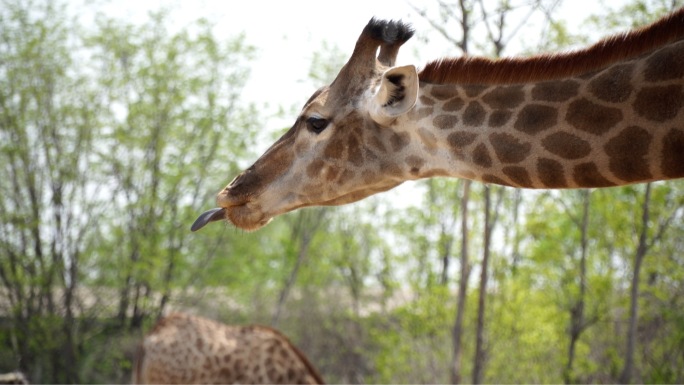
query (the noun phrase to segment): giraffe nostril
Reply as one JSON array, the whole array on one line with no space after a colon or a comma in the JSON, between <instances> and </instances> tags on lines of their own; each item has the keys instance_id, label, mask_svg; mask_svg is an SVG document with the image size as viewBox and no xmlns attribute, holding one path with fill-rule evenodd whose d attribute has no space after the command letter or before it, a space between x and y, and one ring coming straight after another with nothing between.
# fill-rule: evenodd
<instances>
[{"instance_id":1,"label":"giraffe nostril","mask_svg":"<svg viewBox=\"0 0 684 385\"><path fill-rule=\"evenodd\" d=\"M224 189L224 193L236 193L245 186L245 178L246 180L244 173L239 175L228 184Z\"/></svg>"},{"instance_id":2,"label":"giraffe nostril","mask_svg":"<svg viewBox=\"0 0 684 385\"><path fill-rule=\"evenodd\" d=\"M241 176L244 174L241 174L236 177L225 187L225 191L227 191L233 188L238 187L241 183Z\"/></svg>"},{"instance_id":3,"label":"giraffe nostril","mask_svg":"<svg viewBox=\"0 0 684 385\"><path fill-rule=\"evenodd\" d=\"M236 176L228 185L224 190L227 191L241 187L245 182L247 180L253 178L254 166L253 165L247 169Z\"/></svg>"}]
</instances>

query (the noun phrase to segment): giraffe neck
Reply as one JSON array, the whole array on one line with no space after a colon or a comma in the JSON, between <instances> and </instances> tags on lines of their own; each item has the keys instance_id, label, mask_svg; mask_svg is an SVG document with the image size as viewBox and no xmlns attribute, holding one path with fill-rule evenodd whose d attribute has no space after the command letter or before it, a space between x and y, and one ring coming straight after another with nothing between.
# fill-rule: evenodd
<instances>
[{"instance_id":1,"label":"giraffe neck","mask_svg":"<svg viewBox=\"0 0 684 385\"><path fill-rule=\"evenodd\" d=\"M442 175L526 188L563 188L604 187L684 177L684 40L668 45L645 55L578 76L517 84L470 85L421 83L418 100L411 112L394 122L394 128L412 135L405 158L411 179Z\"/></svg>"}]
</instances>

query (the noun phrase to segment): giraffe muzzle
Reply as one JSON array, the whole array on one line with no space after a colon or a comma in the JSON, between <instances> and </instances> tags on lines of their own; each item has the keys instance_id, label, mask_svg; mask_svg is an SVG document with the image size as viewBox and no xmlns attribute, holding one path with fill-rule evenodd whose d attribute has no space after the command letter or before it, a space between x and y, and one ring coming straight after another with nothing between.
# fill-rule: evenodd
<instances>
[{"instance_id":1,"label":"giraffe muzzle","mask_svg":"<svg viewBox=\"0 0 684 385\"><path fill-rule=\"evenodd\" d=\"M224 220L226 217L226 208L215 208L202 213L195 221L191 227L191 231L194 232L199 230L211 222L216 221Z\"/></svg>"}]
</instances>

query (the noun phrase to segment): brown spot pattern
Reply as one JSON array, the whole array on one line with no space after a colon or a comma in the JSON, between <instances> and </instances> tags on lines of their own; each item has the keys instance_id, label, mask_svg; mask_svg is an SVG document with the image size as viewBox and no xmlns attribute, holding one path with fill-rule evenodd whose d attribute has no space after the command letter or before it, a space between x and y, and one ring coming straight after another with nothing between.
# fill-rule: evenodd
<instances>
[{"instance_id":1,"label":"brown spot pattern","mask_svg":"<svg viewBox=\"0 0 684 385\"><path fill-rule=\"evenodd\" d=\"M433 120L433 124L440 129L444 130L445 129L453 129L458 122L457 116L453 115L437 115Z\"/></svg>"},{"instance_id":2,"label":"brown spot pattern","mask_svg":"<svg viewBox=\"0 0 684 385\"><path fill-rule=\"evenodd\" d=\"M403 173L401 169L396 164L387 162L381 162L379 167L381 175L382 174L388 176L398 176L396 177L402 176Z\"/></svg>"},{"instance_id":3,"label":"brown spot pattern","mask_svg":"<svg viewBox=\"0 0 684 385\"><path fill-rule=\"evenodd\" d=\"M413 175L418 175L425 162L421 157L415 156L411 155L413 156L408 156L405 160L406 164L409 166L410 172Z\"/></svg>"},{"instance_id":4,"label":"brown spot pattern","mask_svg":"<svg viewBox=\"0 0 684 385\"><path fill-rule=\"evenodd\" d=\"M354 165L358 167L362 165L364 161L361 142L356 135L350 135L347 146L348 156L348 160Z\"/></svg>"},{"instance_id":5,"label":"brown spot pattern","mask_svg":"<svg viewBox=\"0 0 684 385\"><path fill-rule=\"evenodd\" d=\"M325 180L328 182L332 182L336 180L337 180L341 170L339 167L325 166L323 167L326 167L322 170L324 170Z\"/></svg>"},{"instance_id":6,"label":"brown spot pattern","mask_svg":"<svg viewBox=\"0 0 684 385\"><path fill-rule=\"evenodd\" d=\"M574 135L564 132L558 132L549 135L542 140L542 144L547 151L566 159L579 159L587 156L591 151L591 147L588 142Z\"/></svg>"},{"instance_id":7,"label":"brown spot pattern","mask_svg":"<svg viewBox=\"0 0 684 385\"><path fill-rule=\"evenodd\" d=\"M342 159L344 150L344 147L339 139L340 138L333 138L337 140L331 140L327 145L324 151L324 156L331 159Z\"/></svg>"},{"instance_id":8,"label":"brown spot pattern","mask_svg":"<svg viewBox=\"0 0 684 385\"><path fill-rule=\"evenodd\" d=\"M489 174L483 174L481 178L483 182L490 183L498 184L499 185L510 186L512 185L508 182L496 176Z\"/></svg>"},{"instance_id":9,"label":"brown spot pattern","mask_svg":"<svg viewBox=\"0 0 684 385\"><path fill-rule=\"evenodd\" d=\"M362 172L362 179L365 184L373 184L378 179L378 175L371 171L367 171L367 170Z\"/></svg>"},{"instance_id":10,"label":"brown spot pattern","mask_svg":"<svg viewBox=\"0 0 684 385\"><path fill-rule=\"evenodd\" d=\"M648 131L640 127L633 126L625 129L618 135L611 139L604 147L606 154L610 157L609 164L610 171L617 177L624 181L633 182L648 180L652 177L648 167L648 163L646 158L652 138Z\"/></svg>"},{"instance_id":11,"label":"brown spot pattern","mask_svg":"<svg viewBox=\"0 0 684 385\"><path fill-rule=\"evenodd\" d=\"M563 81L557 81L543 82L535 85L533 88L531 93L533 100L553 102L564 102L577 95L579 88L579 83L573 80L565 80Z\"/></svg>"},{"instance_id":12,"label":"brown spot pattern","mask_svg":"<svg viewBox=\"0 0 684 385\"><path fill-rule=\"evenodd\" d=\"M512 180L515 185L522 187L528 187L532 185L532 181L531 181L530 177L525 168L517 166L505 166L502 170L506 176L507 176Z\"/></svg>"},{"instance_id":13,"label":"brown spot pattern","mask_svg":"<svg viewBox=\"0 0 684 385\"><path fill-rule=\"evenodd\" d=\"M566 119L571 125L580 130L596 135L602 135L621 121L623 116L621 111L617 108L607 107L594 103L586 99L581 99L572 102L569 107L566 115Z\"/></svg>"},{"instance_id":14,"label":"brown spot pattern","mask_svg":"<svg viewBox=\"0 0 684 385\"><path fill-rule=\"evenodd\" d=\"M435 100L425 95L421 95L419 99L421 104L431 106L435 104Z\"/></svg>"},{"instance_id":15,"label":"brown spot pattern","mask_svg":"<svg viewBox=\"0 0 684 385\"><path fill-rule=\"evenodd\" d=\"M465 88L466 94L467 96L472 98L477 96L484 91L487 87L479 85L467 85L463 88Z\"/></svg>"},{"instance_id":16,"label":"brown spot pattern","mask_svg":"<svg viewBox=\"0 0 684 385\"><path fill-rule=\"evenodd\" d=\"M489 117L488 125L491 127L496 128L504 126L508 122L512 116L512 112L507 110L494 110Z\"/></svg>"},{"instance_id":17,"label":"brown spot pattern","mask_svg":"<svg viewBox=\"0 0 684 385\"><path fill-rule=\"evenodd\" d=\"M371 148L382 153L386 153L388 151L387 150L384 143L381 139L374 135L368 135L367 143L368 142L369 143Z\"/></svg>"},{"instance_id":18,"label":"brown spot pattern","mask_svg":"<svg viewBox=\"0 0 684 385\"><path fill-rule=\"evenodd\" d=\"M562 164L555 160L544 158L539 158L537 162L537 167L538 177L545 186L549 188L555 188L566 187L567 183L564 176L564 172Z\"/></svg>"},{"instance_id":19,"label":"brown spot pattern","mask_svg":"<svg viewBox=\"0 0 684 385\"><path fill-rule=\"evenodd\" d=\"M502 87L497 87L483 96L483 101L493 109L512 109L518 107L524 100L525 95L521 86L506 86Z\"/></svg>"},{"instance_id":20,"label":"brown spot pattern","mask_svg":"<svg viewBox=\"0 0 684 385\"><path fill-rule=\"evenodd\" d=\"M480 143L480 144L476 146L475 150L473 152L473 163L479 166L489 168L492 164L492 160L488 150L484 143Z\"/></svg>"},{"instance_id":21,"label":"brown spot pattern","mask_svg":"<svg viewBox=\"0 0 684 385\"><path fill-rule=\"evenodd\" d=\"M583 163L574 167L573 172L573 178L576 184L580 187L608 187L616 185L604 177L598 170L596 164L592 163Z\"/></svg>"},{"instance_id":22,"label":"brown spot pattern","mask_svg":"<svg viewBox=\"0 0 684 385\"><path fill-rule=\"evenodd\" d=\"M615 66L608 70L603 72L594 79L588 85L588 90L598 98L605 101L615 103L627 101L633 90L631 83L633 68L633 64L620 65Z\"/></svg>"},{"instance_id":23,"label":"brown spot pattern","mask_svg":"<svg viewBox=\"0 0 684 385\"><path fill-rule=\"evenodd\" d=\"M639 91L633 106L635 111L644 118L659 122L663 122L674 118L682 108L684 98L681 85L672 85L670 86L663 86L645 87Z\"/></svg>"},{"instance_id":24,"label":"brown spot pattern","mask_svg":"<svg viewBox=\"0 0 684 385\"><path fill-rule=\"evenodd\" d=\"M503 163L517 163L522 161L529 156L531 148L531 144L527 142L523 142L513 135L504 133L494 133L489 136L490 141L499 160Z\"/></svg>"},{"instance_id":25,"label":"brown spot pattern","mask_svg":"<svg viewBox=\"0 0 684 385\"><path fill-rule=\"evenodd\" d=\"M319 159L314 159L307 167L307 176L312 179L313 179L317 178L320 172L325 165L323 161Z\"/></svg>"},{"instance_id":26,"label":"brown spot pattern","mask_svg":"<svg viewBox=\"0 0 684 385\"><path fill-rule=\"evenodd\" d=\"M464 100L458 97L455 97L447 102L443 105L442 109L447 112L455 112L460 110L464 107L465 103Z\"/></svg>"},{"instance_id":27,"label":"brown spot pattern","mask_svg":"<svg viewBox=\"0 0 684 385\"><path fill-rule=\"evenodd\" d=\"M430 92L431 96L438 100L446 100L458 96L458 90L454 87L450 85L445 86L443 85L434 85Z\"/></svg>"},{"instance_id":28,"label":"brown spot pattern","mask_svg":"<svg viewBox=\"0 0 684 385\"><path fill-rule=\"evenodd\" d=\"M339 185L344 184L352 180L356 177L356 172L350 169L344 169L339 178L337 182ZM396 168L398 169L398 165Z\"/></svg>"},{"instance_id":29,"label":"brown spot pattern","mask_svg":"<svg viewBox=\"0 0 684 385\"><path fill-rule=\"evenodd\" d=\"M465 110L463 114L463 123L468 126L473 126L477 127L482 125L486 116L486 113L483 107L478 102L472 101L474 102L469 103Z\"/></svg>"},{"instance_id":30,"label":"brown spot pattern","mask_svg":"<svg viewBox=\"0 0 684 385\"><path fill-rule=\"evenodd\" d=\"M454 149L461 149L473 143L477 136L477 134L469 132L456 132L451 134L447 138L448 144Z\"/></svg>"},{"instance_id":31,"label":"brown spot pattern","mask_svg":"<svg viewBox=\"0 0 684 385\"><path fill-rule=\"evenodd\" d=\"M520 112L514 124L515 129L528 134L533 135L550 128L556 125L558 112L557 109L549 106L536 104L532 104L524 107Z\"/></svg>"},{"instance_id":32,"label":"brown spot pattern","mask_svg":"<svg viewBox=\"0 0 684 385\"><path fill-rule=\"evenodd\" d=\"M433 114L434 108L432 107L422 107L420 108L414 108L410 110L409 116L411 120L419 120L426 117L430 116Z\"/></svg>"},{"instance_id":33,"label":"brown spot pattern","mask_svg":"<svg viewBox=\"0 0 684 385\"><path fill-rule=\"evenodd\" d=\"M658 51L649 57L646 62L646 67L644 71L644 76L645 80L651 82L664 81L674 79L679 79L684 77L684 43L681 42L669 47Z\"/></svg>"},{"instance_id":34,"label":"brown spot pattern","mask_svg":"<svg viewBox=\"0 0 684 385\"><path fill-rule=\"evenodd\" d=\"M405 147L409 144L410 138L409 134L405 132L397 133L396 132L391 136L390 141L392 148L395 152L399 151Z\"/></svg>"},{"instance_id":35,"label":"brown spot pattern","mask_svg":"<svg viewBox=\"0 0 684 385\"><path fill-rule=\"evenodd\" d=\"M663 174L667 177L672 178L684 177L684 130L673 128L663 137L663 148L661 166Z\"/></svg>"}]
</instances>

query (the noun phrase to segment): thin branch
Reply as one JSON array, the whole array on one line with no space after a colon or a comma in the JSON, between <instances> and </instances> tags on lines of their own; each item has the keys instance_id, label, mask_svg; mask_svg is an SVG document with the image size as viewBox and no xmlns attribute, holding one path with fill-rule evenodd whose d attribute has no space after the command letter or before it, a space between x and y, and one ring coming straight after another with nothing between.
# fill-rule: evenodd
<instances>
[{"instance_id":1,"label":"thin branch","mask_svg":"<svg viewBox=\"0 0 684 385\"><path fill-rule=\"evenodd\" d=\"M408 4L411 8L428 22L433 29L439 33L449 42L460 49L461 49L462 53L466 53L463 47L463 42L456 39L452 38L448 31L441 25L426 15L428 13L424 10L419 8L412 4ZM461 23L463 23L462 20L458 20L458 18L455 19ZM439 5L442 5L441 1Z\"/></svg>"}]
</instances>

